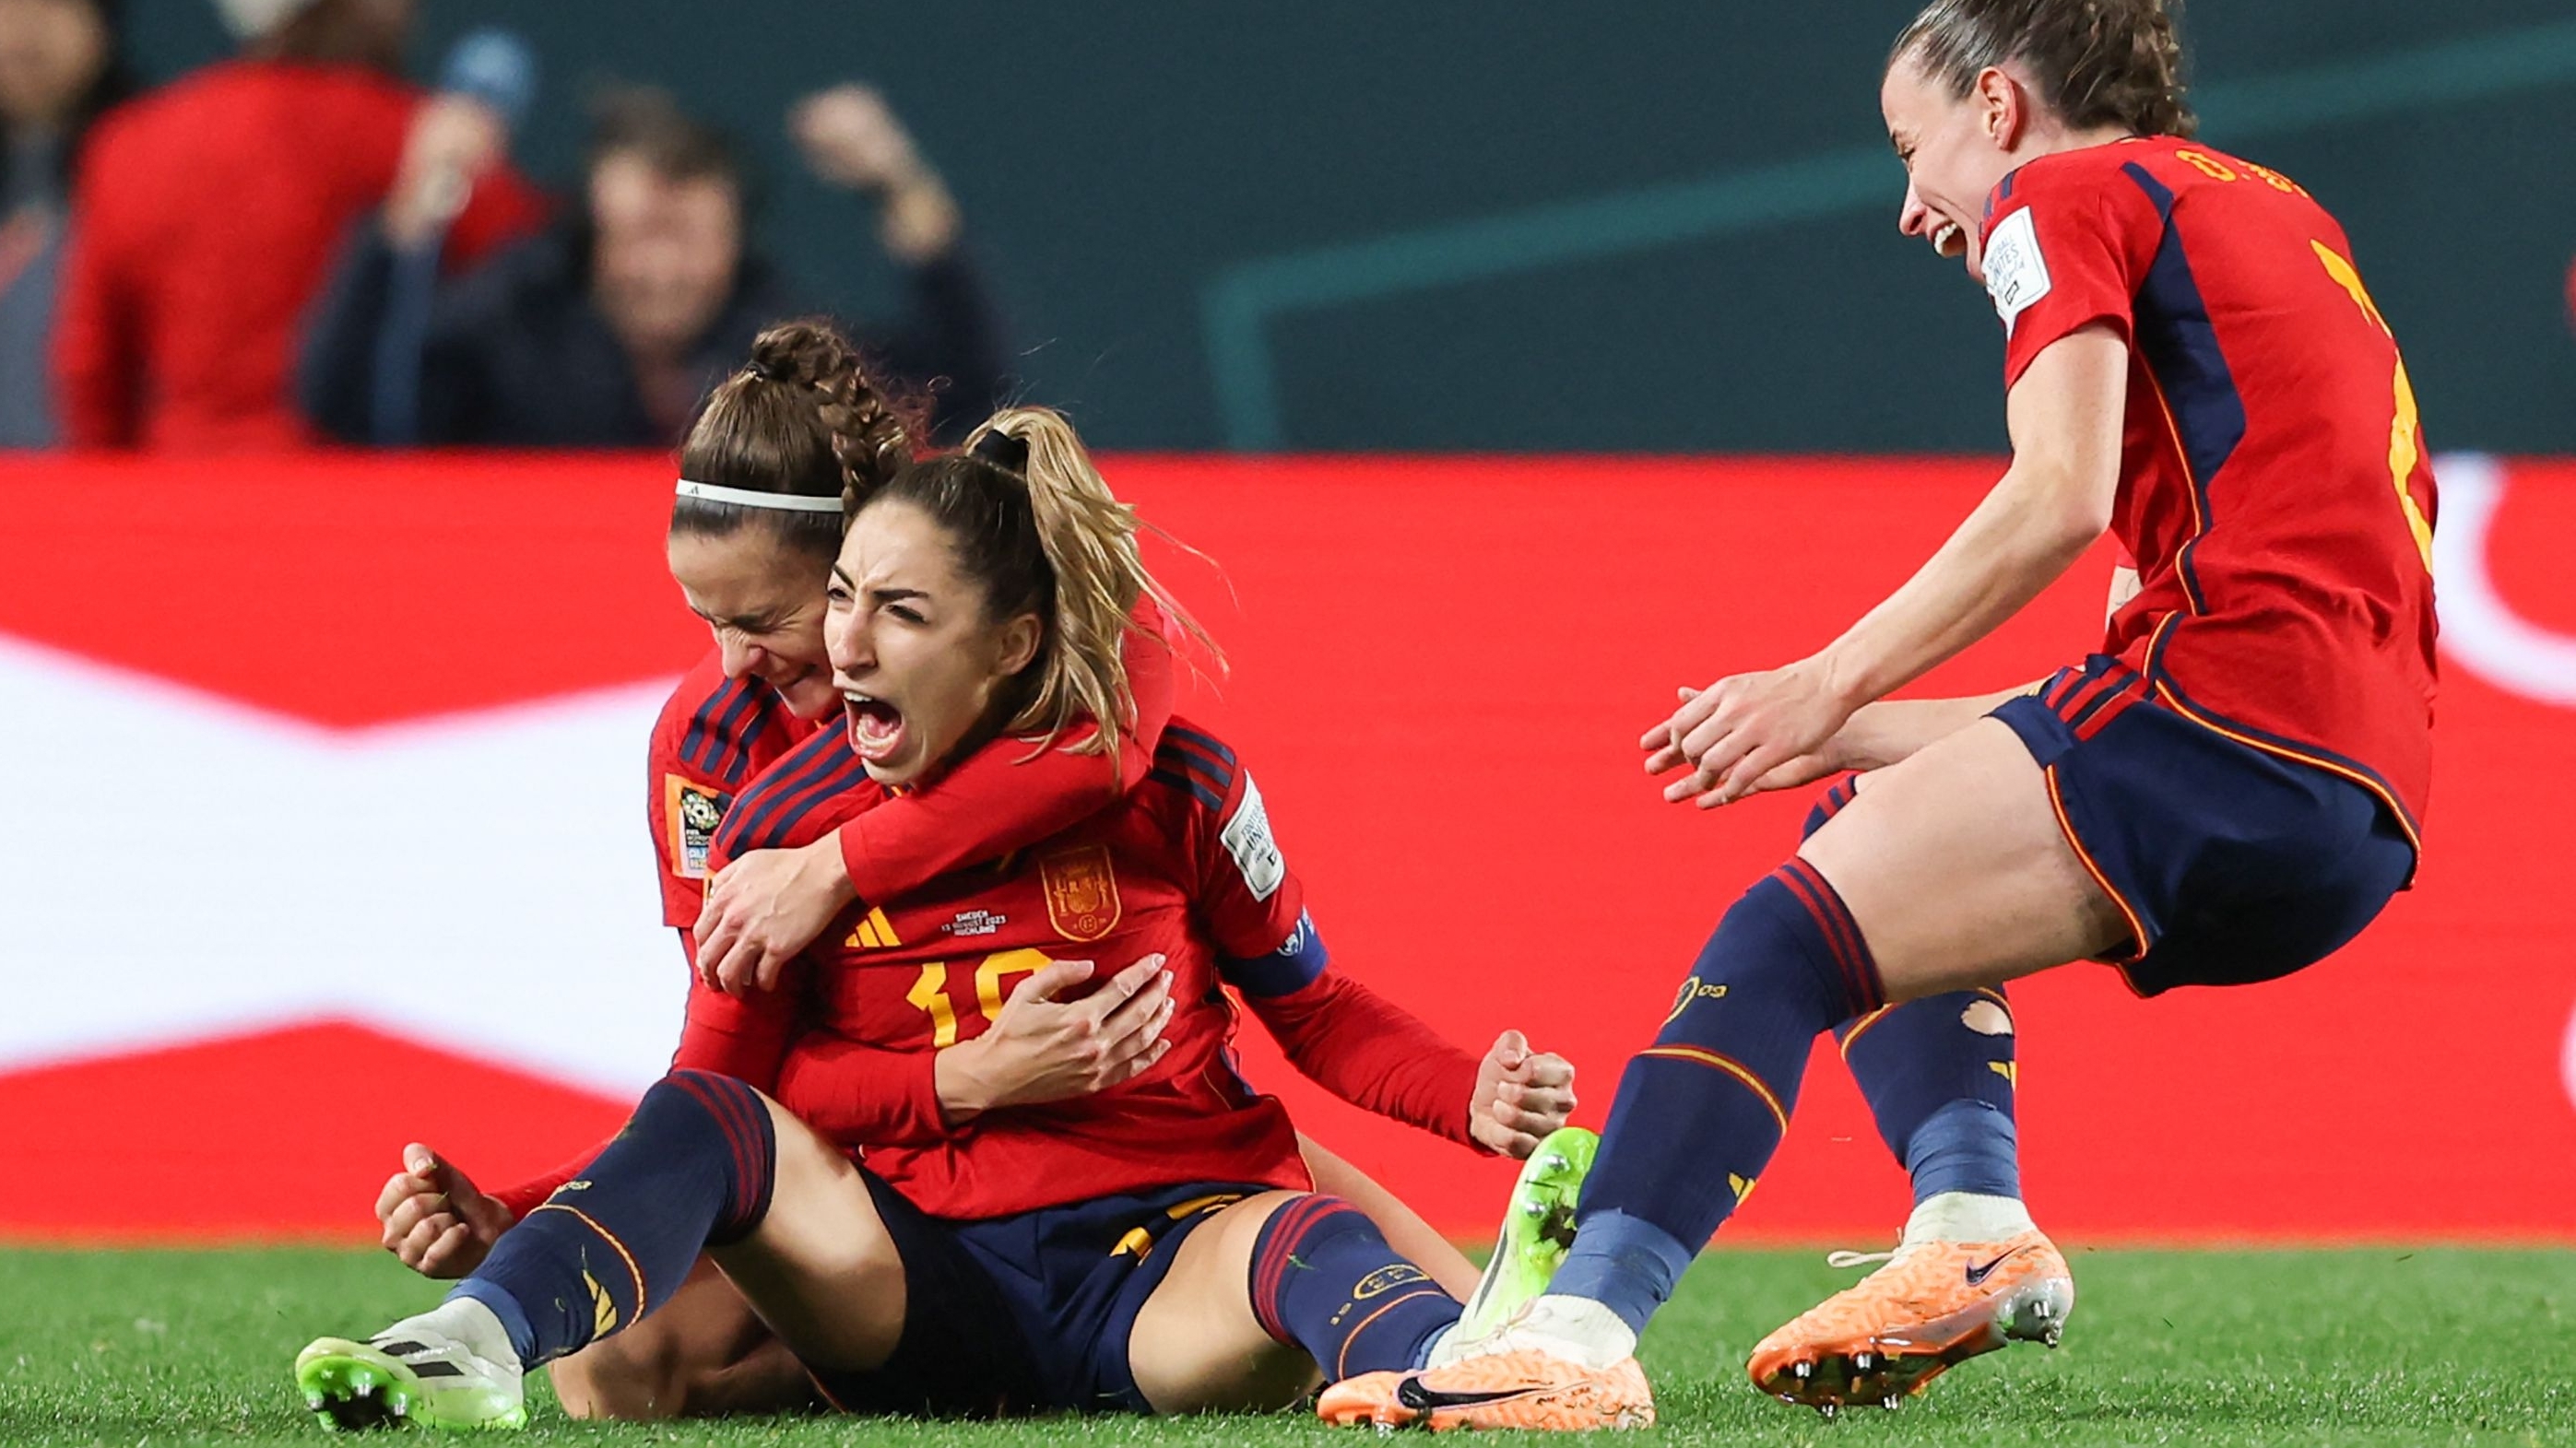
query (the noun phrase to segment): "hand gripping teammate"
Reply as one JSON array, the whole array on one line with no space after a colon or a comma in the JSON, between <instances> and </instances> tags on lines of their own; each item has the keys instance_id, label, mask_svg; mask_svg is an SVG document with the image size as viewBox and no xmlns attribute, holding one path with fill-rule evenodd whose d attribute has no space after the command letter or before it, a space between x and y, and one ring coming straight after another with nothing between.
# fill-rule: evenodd
<instances>
[{"instance_id":1,"label":"hand gripping teammate","mask_svg":"<svg viewBox=\"0 0 2576 1448\"><path fill-rule=\"evenodd\" d=\"M1227 1047L1238 1008L1257 1014L1299 1067L1348 1099L1463 1142L1525 1154L1573 1108L1570 1067L1504 1039L1481 1060L1456 1049L1330 965L1250 776L1227 745L1175 721L1143 786L1034 848L952 872L903 897L848 911L775 991L694 990L680 1068L648 1094L617 1141L505 1235L446 1304L361 1344L325 1338L298 1360L304 1391L335 1422L368 1421L393 1408L445 1424L521 1422L520 1374L624 1328L667 1302L705 1249L836 1404L873 1411L1187 1410L1284 1404L1324 1377L1420 1364L1461 1308L1345 1201L1312 1191L1285 1113L1234 1075ZM1136 560L1134 515L1110 495L1060 418L1016 411L987 424L973 454L907 467L863 504L835 569L829 632L847 723L788 753L732 806L714 852L803 843L902 790L936 793L943 767L991 737L1043 750L1087 717L1105 751L1129 709L1119 648L1138 600L1159 593ZM1006 1090L988 1067L1015 1043L1071 1037L1087 1044L1078 1069ZM1087 960L1143 959L1103 981Z\"/></svg>"},{"instance_id":2,"label":"hand gripping teammate","mask_svg":"<svg viewBox=\"0 0 2576 1448\"><path fill-rule=\"evenodd\" d=\"M1992 492L1914 578L1820 653L1776 670L1722 678L1645 736L1650 770L1690 769L1666 797L1718 803L1813 780L1839 762L1884 762L1858 796L1729 909L1692 971L1703 984L1625 1071L1579 1211L1578 1239L1547 1296L1447 1367L1345 1382L1323 1400L1337 1421L1458 1427L1632 1425L1652 1420L1651 1395L1632 1355L1639 1331L1768 1160L1786 1126L1813 1036L1886 1004L1998 983L2075 960L2113 963L2137 993L2268 980L2320 961L2358 933L2413 876L2430 769L2435 620L2428 560L2436 499L2405 367L2337 222L2289 177L2192 142L2171 16L2158 0L1935 0L1896 41L1880 96L1891 139L1910 176L1900 224L1985 283L2004 321L2012 465ZM1877 702L2004 621L2108 531L2137 564L2138 590L2111 618L2102 650L2030 691L1957 701ZM1900 1341L1859 1339L1820 1354L1756 1355L1766 1388L1830 1377L1833 1401L1892 1401L1941 1365ZM2019 1269L2017 1238L1988 1255L1922 1250L1890 1266L1887 1292L1940 1295ZM1987 1315L1996 1334L2046 1338L2064 1307L2044 1279Z\"/></svg>"},{"instance_id":3,"label":"hand gripping teammate","mask_svg":"<svg viewBox=\"0 0 2576 1448\"><path fill-rule=\"evenodd\" d=\"M750 362L716 388L681 451L681 472L692 481L675 503L668 559L686 598L715 634L718 649L677 686L652 732L647 803L667 920L709 985L746 990L791 958L852 898L890 899L964 863L1027 846L1095 812L1144 779L1173 700L1173 653L1161 646L1126 649L1135 716L1111 758L1059 749L1036 754L1007 740L984 745L947 773L939 791L890 799L800 849L750 853L710 881L708 854L725 810L757 774L843 707L830 682L823 627L825 579L841 541L844 496L865 497L911 459L919 420L883 391L845 340L827 324L796 321L771 328L756 341ZM805 1374L708 1263L668 1307L643 1327L551 1365L557 1396L576 1417L657 1418L789 1405L812 1395ZM592 1153L543 1176L487 1193L429 1145L413 1144L376 1204L385 1248L431 1278L462 1277L505 1230L572 1177ZM1479 1279L1471 1263L1392 1194L1322 1147L1299 1138L1318 1185L1358 1204L1402 1251L1453 1293L1466 1294ZM710 896L736 885L735 902L756 902L763 928L733 937L749 949L722 963L691 925L721 916ZM1524 1226L1502 1258L1527 1281L1541 1280L1556 1251ZM1037 1075L1063 1068L1063 1061L1032 1053L1002 1064ZM1562 1196L1564 1181L1532 1184Z\"/></svg>"}]
</instances>

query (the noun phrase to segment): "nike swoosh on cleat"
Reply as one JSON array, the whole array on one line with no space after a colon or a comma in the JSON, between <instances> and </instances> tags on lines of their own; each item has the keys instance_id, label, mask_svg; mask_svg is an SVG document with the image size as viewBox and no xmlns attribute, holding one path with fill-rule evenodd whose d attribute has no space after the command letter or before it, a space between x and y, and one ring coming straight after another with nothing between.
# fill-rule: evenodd
<instances>
[{"instance_id":1,"label":"nike swoosh on cleat","mask_svg":"<svg viewBox=\"0 0 2576 1448\"><path fill-rule=\"evenodd\" d=\"M1971 1265L1965 1270L1966 1283L1971 1286L1980 1286L1989 1275L2006 1261L2026 1250L2026 1248L2015 1248L1982 1265Z\"/></svg>"},{"instance_id":2,"label":"nike swoosh on cleat","mask_svg":"<svg viewBox=\"0 0 2576 1448\"><path fill-rule=\"evenodd\" d=\"M1400 1405L1419 1412L1487 1406L1543 1392L1545 1388L1524 1388L1490 1391L1447 1391L1431 1389L1421 1383L1418 1377L1407 1376L1398 1383L1395 1396Z\"/></svg>"}]
</instances>

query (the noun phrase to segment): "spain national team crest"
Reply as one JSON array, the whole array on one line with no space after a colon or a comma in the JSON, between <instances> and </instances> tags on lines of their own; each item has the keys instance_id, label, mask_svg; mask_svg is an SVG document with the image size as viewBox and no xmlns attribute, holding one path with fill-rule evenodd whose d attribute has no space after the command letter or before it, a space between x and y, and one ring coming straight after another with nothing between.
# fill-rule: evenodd
<instances>
[{"instance_id":1,"label":"spain national team crest","mask_svg":"<svg viewBox=\"0 0 2576 1448\"><path fill-rule=\"evenodd\" d=\"M1070 941L1091 942L1106 936L1120 921L1122 909L1110 853L1106 846L1093 844L1045 856L1040 861L1042 885L1051 924Z\"/></svg>"}]
</instances>

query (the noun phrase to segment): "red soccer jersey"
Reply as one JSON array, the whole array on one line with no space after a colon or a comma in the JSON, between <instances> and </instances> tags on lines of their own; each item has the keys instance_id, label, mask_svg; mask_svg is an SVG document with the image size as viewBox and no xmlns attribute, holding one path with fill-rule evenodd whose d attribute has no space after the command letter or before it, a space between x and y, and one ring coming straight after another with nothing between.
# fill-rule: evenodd
<instances>
[{"instance_id":1,"label":"red soccer jersey","mask_svg":"<svg viewBox=\"0 0 2576 1448\"><path fill-rule=\"evenodd\" d=\"M1136 715L1113 762L1058 752L1029 769L1009 766L1029 751L1008 741L989 745L961 763L941 790L910 797L896 808L855 818L838 835L846 872L861 901L889 899L957 866L1039 840L1102 806L1143 779L1174 701L1177 662L1158 608L1148 599L1137 607L1137 628L1123 650ZM727 680L718 651L709 655L682 680L658 717L649 753L648 812L660 870L667 925L693 928L703 902L708 848L732 798L773 761L814 733L817 725L793 716L773 689L758 679Z\"/></svg>"},{"instance_id":2,"label":"red soccer jersey","mask_svg":"<svg viewBox=\"0 0 2576 1448\"><path fill-rule=\"evenodd\" d=\"M697 923L710 870L708 859L718 825L735 795L773 761L815 732L816 724L795 717L774 690L759 678L727 679L719 652L712 652L680 681L656 720L648 753L648 816L658 864L666 924L688 931Z\"/></svg>"},{"instance_id":3,"label":"red soccer jersey","mask_svg":"<svg viewBox=\"0 0 2576 1448\"><path fill-rule=\"evenodd\" d=\"M2350 777L2387 801L2412 838L2429 790L2436 623L2429 557L2436 495L2410 385L2391 332L2357 276L2342 228L2302 187L2273 171L2170 136L2124 141L2041 158L2008 175L1989 200L1982 270L2007 329L2007 386L2051 343L2094 323L2124 336L2132 357L2114 530L2140 574L2140 593L2111 618L2105 650L2141 669L2166 704L2245 743Z\"/></svg>"},{"instance_id":4,"label":"red soccer jersey","mask_svg":"<svg viewBox=\"0 0 2576 1448\"><path fill-rule=\"evenodd\" d=\"M989 744L959 764L937 791L917 793L846 819L836 835L852 883L862 901L891 899L955 868L1041 839L1102 808L1143 781L1171 709L1177 660L1159 638L1160 614L1149 601L1139 606L1139 631L1124 650L1136 716L1113 761L1059 751L1028 761L1026 746L1007 740ZM741 788L796 744L811 738L818 727L793 715L773 689L756 678L727 680L719 653L712 653L681 680L658 717L648 754L648 811L667 923L679 929L691 957L716 833ZM517 1183L497 1194L518 1216L530 1210L590 1159L587 1154L545 1175ZM684 1041L678 1064L695 1064Z\"/></svg>"},{"instance_id":5,"label":"red soccer jersey","mask_svg":"<svg viewBox=\"0 0 2576 1448\"><path fill-rule=\"evenodd\" d=\"M738 998L696 990L680 1064L742 1076L845 1146L864 1147L870 1167L930 1214L981 1219L1123 1192L1201 1181L1303 1188L1311 1184L1284 1109L1238 1076L1229 1049L1238 1016L1231 985L1282 1041L1295 1064L1349 1099L1464 1142L1477 1061L1331 969L1304 907L1302 888L1275 845L1260 794L1227 745L1175 719L1146 781L1112 807L1028 850L948 874L897 900L852 909L799 964L798 979L775 993ZM1091 1097L997 1110L954 1130L942 1121L935 1088L935 1053L980 1036L1022 979L1054 961L1094 961L1097 982L1157 951L1175 977L1166 1057L1138 1077ZM740 850L801 844L885 802L839 729L792 751L739 798L718 836L717 862Z\"/></svg>"}]
</instances>

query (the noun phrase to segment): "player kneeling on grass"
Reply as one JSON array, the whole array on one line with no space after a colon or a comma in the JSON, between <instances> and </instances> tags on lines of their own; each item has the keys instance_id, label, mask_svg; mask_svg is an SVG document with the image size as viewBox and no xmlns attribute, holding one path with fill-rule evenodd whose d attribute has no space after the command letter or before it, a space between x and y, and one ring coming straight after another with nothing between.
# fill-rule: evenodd
<instances>
[{"instance_id":1,"label":"player kneeling on grass","mask_svg":"<svg viewBox=\"0 0 2576 1448\"><path fill-rule=\"evenodd\" d=\"M712 1070L679 1070L648 1092L618 1140L509 1232L442 1306L360 1342L323 1338L297 1360L307 1402L335 1426L410 1419L455 1426L523 1423L521 1376L659 1309L706 1250L837 1406L873 1412L1181 1411L1284 1406L1326 1379L1422 1365L1462 1308L1339 1198L1312 1193L1285 1111L1234 1076L1228 1052L1239 996L1302 1071L1351 1101L1466 1143L1528 1155L1572 1110L1571 1067L1507 1037L1479 1061L1331 967L1249 774L1226 744L1175 720L1145 786L1036 848L950 875L835 924L772 991L692 990L692 1033L731 1044ZM1134 513L1111 495L1060 417L1020 410L986 425L968 454L906 467L860 509L834 569L827 630L846 722L793 751L732 805L715 845L717 858L814 839L899 790L935 791L947 763L1001 734L1043 742L1077 715L1099 721L1103 749L1131 711L1119 649L1140 596L1161 594L1137 558ZM1073 1069L1001 1088L986 1040L1078 1039Z\"/></svg>"}]
</instances>

